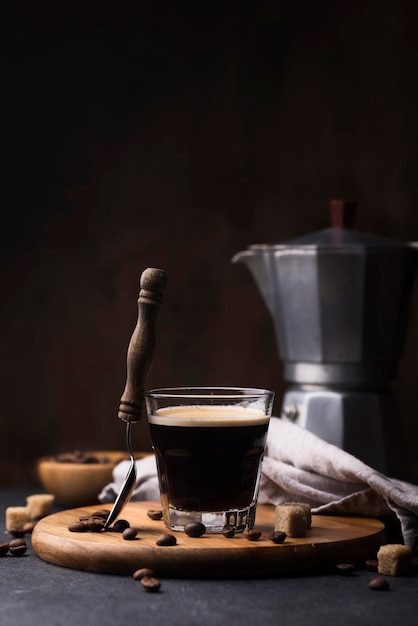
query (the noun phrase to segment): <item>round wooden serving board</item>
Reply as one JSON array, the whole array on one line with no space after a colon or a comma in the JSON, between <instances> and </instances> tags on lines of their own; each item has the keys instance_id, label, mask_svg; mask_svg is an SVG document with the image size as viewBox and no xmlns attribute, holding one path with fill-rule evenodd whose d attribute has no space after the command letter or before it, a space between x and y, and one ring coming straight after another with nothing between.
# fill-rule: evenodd
<instances>
[{"instance_id":1,"label":"round wooden serving board","mask_svg":"<svg viewBox=\"0 0 418 626\"><path fill-rule=\"evenodd\" d=\"M306 538L293 539L288 537L283 544L274 544L269 538L274 526L275 511L273 506L258 505L256 527L262 531L262 537L256 542L251 542L242 533L229 540L222 535L205 535L199 538L191 538L181 532L174 532L178 542L175 546L163 547L156 545L156 539L162 532L168 532L162 521L153 521L146 516L149 509L161 509L160 502L131 502L124 508L122 517L139 530L137 540L124 540L121 534L110 531L98 533L75 533L68 530L69 524L78 520L80 516L92 514L98 505L59 512L44 518L37 523L32 536L32 545L37 555L42 559L53 564L79 570L113 574L130 575L139 567L151 567L159 577L193 578L250 578L302 574L319 571L341 562L360 563L374 556L383 539L384 526L379 520L363 517L337 517L314 515Z\"/></svg>"}]
</instances>

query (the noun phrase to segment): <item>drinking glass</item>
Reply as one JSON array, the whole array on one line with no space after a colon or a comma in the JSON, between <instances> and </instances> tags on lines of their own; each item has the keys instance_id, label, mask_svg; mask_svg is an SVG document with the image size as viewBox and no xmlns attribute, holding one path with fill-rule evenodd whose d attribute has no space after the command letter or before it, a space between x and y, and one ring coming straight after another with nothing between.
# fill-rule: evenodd
<instances>
[{"instance_id":1,"label":"drinking glass","mask_svg":"<svg viewBox=\"0 0 418 626\"><path fill-rule=\"evenodd\" d=\"M274 392L262 389L221 387L151 389L145 393L145 399L152 444L156 457L164 523L170 530L182 531L189 522L200 522L205 525L207 533L220 533L227 524L239 532L254 526L262 462L274 398Z\"/></svg>"}]
</instances>

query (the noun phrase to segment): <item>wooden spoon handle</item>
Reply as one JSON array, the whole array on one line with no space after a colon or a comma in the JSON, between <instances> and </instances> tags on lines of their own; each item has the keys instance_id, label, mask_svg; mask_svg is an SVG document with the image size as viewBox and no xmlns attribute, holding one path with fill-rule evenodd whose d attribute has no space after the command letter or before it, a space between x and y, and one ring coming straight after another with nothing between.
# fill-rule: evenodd
<instances>
[{"instance_id":1,"label":"wooden spoon handle","mask_svg":"<svg viewBox=\"0 0 418 626\"><path fill-rule=\"evenodd\" d=\"M127 374L126 385L119 404L118 418L126 422L138 422L141 418L144 401L144 382L151 365L155 344L155 322L167 280L166 274L162 269L148 268L142 273L140 281L140 291L138 301L138 320L130 341L127 353Z\"/></svg>"}]
</instances>

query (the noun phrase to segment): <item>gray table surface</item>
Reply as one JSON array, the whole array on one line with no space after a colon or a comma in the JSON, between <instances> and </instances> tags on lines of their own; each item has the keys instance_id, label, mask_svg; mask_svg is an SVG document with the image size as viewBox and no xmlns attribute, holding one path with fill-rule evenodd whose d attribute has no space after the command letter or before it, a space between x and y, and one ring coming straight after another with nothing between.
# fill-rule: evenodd
<instances>
[{"instance_id":1,"label":"gray table surface","mask_svg":"<svg viewBox=\"0 0 418 626\"><path fill-rule=\"evenodd\" d=\"M254 624L262 626L295 624L306 625L334 624L339 626L358 624L399 624L406 626L418 624L418 574L406 577L388 577L391 588L387 591L371 591L367 582L376 575L364 569L359 569L349 577L335 574L256 580L197 580L163 579L159 593L145 592L140 584L129 577L91 573L58 567L43 561L34 553L28 536L28 551L24 557L0 556L0 626L59 626L63 625L102 626L136 625L145 626L229 625ZM5 531L5 510L7 506L25 505L27 492L23 490L2 490L0 494L0 536L7 541L10 537Z\"/></svg>"}]
</instances>

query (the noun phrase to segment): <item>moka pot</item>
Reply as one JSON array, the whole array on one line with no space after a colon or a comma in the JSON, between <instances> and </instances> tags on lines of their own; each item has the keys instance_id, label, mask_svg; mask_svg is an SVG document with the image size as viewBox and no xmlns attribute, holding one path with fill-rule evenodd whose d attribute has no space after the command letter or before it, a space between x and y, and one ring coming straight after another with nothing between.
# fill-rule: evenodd
<instances>
[{"instance_id":1,"label":"moka pot","mask_svg":"<svg viewBox=\"0 0 418 626\"><path fill-rule=\"evenodd\" d=\"M286 242L270 244L254 244L234 256L232 261L245 263L255 280L273 320L279 354L283 364L283 377L290 386L283 397L282 416L310 430L330 442L351 452L378 469L393 474L405 474L401 467L405 456L400 439L401 422L396 398L389 386L397 376L397 368L404 346L410 301L415 278L417 252L416 243L406 244L353 230L351 226L355 205L344 200L330 200L331 227Z\"/></svg>"}]
</instances>

